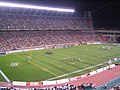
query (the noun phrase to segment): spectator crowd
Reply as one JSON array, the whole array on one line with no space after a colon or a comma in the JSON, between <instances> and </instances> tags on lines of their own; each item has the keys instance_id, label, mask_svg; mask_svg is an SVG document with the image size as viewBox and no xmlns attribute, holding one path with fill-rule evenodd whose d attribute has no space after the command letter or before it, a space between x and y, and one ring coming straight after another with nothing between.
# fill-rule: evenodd
<instances>
[{"instance_id":1,"label":"spectator crowd","mask_svg":"<svg viewBox=\"0 0 120 90\"><path fill-rule=\"evenodd\" d=\"M38 16L22 15L12 15L0 14L0 30L68 30L68 29L72 30L79 29L92 29L93 27L92 22L92 18L88 17L57 17L59 16L54 17L50 16L52 17L44 16Z\"/></svg>"},{"instance_id":2,"label":"spectator crowd","mask_svg":"<svg viewBox=\"0 0 120 90\"><path fill-rule=\"evenodd\" d=\"M92 30L93 27L92 22L92 18L88 17L62 17L58 16L54 17L50 16L40 16L24 15L0 14L0 50L11 50L24 49L30 47L36 47L40 46L43 47L47 45L56 45L72 43L73 44L77 43L78 44L89 43L98 42L107 43L110 41L110 37L106 36L96 35L90 32L87 33L87 30ZM82 32L82 30L85 30L86 28L86 32Z\"/></svg>"},{"instance_id":3,"label":"spectator crowd","mask_svg":"<svg viewBox=\"0 0 120 90\"><path fill-rule=\"evenodd\" d=\"M75 43L79 44L90 43L98 42L105 43L109 43L110 39L108 36L103 38L101 36L88 33L82 32L79 30L36 30L38 31L34 30L32 31L28 30L24 30L26 31L0 31L0 49L3 50L14 50L30 48L31 46L31 48L35 47L34 48L39 46L44 47L47 45L68 44L68 43L77 44Z\"/></svg>"},{"instance_id":4,"label":"spectator crowd","mask_svg":"<svg viewBox=\"0 0 120 90\"><path fill-rule=\"evenodd\" d=\"M30 87L26 88L22 88L8 87L0 87L0 90L85 90L80 86L78 86L67 84L59 86L45 87L41 88L43 87L39 88L41 87L33 88L28 88Z\"/></svg>"}]
</instances>

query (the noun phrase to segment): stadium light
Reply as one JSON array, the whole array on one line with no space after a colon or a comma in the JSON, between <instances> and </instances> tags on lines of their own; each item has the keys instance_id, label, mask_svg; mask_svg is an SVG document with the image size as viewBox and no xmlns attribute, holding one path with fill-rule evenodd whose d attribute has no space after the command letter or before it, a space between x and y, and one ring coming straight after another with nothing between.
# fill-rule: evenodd
<instances>
[{"instance_id":1,"label":"stadium light","mask_svg":"<svg viewBox=\"0 0 120 90\"><path fill-rule=\"evenodd\" d=\"M11 7L25 8L37 9L46 10L51 10L65 12L74 12L74 9L70 9L56 8L46 7L40 6L26 5L19 4L11 3L0 2L0 6Z\"/></svg>"}]
</instances>

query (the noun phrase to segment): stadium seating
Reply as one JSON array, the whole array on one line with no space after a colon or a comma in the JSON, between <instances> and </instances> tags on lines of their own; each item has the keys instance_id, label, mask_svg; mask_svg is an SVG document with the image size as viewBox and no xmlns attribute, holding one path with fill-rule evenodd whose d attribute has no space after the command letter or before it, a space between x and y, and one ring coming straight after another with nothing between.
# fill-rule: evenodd
<instances>
[{"instance_id":1,"label":"stadium seating","mask_svg":"<svg viewBox=\"0 0 120 90\"><path fill-rule=\"evenodd\" d=\"M35 47L46 47L44 46L49 45L68 44L76 44L91 43L95 42L108 43L111 39L108 37L107 37L100 35L96 35L92 33L87 32L87 30L92 30L93 28L92 22L92 18L88 17L62 17L42 16L24 15L0 14L0 50L15 50L28 48ZM86 30L86 32L82 32L82 30Z\"/></svg>"},{"instance_id":2,"label":"stadium seating","mask_svg":"<svg viewBox=\"0 0 120 90\"><path fill-rule=\"evenodd\" d=\"M92 23L92 19L91 18L83 17L79 18L81 17L56 17L40 16L36 16L22 15L12 15L0 14L0 29L3 30L68 30L83 29L92 29L93 27Z\"/></svg>"},{"instance_id":3,"label":"stadium seating","mask_svg":"<svg viewBox=\"0 0 120 90\"><path fill-rule=\"evenodd\" d=\"M65 45L69 43L73 44L77 43L78 44L89 43L98 42L105 43L109 43L110 39L109 41L110 38L104 37L104 39L102 38L98 35L93 35L92 33L92 35L88 33L83 33L79 30L39 30L35 31L37 30L29 31L31 30L28 30L24 31L0 31L0 49L3 50L14 50L30 48L36 47L40 46L38 47L45 47L47 45L52 45L65 44Z\"/></svg>"}]
</instances>

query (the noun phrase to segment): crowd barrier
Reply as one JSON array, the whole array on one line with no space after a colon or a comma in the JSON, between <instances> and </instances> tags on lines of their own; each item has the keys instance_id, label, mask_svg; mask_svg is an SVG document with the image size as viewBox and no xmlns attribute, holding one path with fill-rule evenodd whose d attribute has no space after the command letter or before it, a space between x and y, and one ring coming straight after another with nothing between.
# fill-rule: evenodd
<instances>
[{"instance_id":1,"label":"crowd barrier","mask_svg":"<svg viewBox=\"0 0 120 90\"><path fill-rule=\"evenodd\" d=\"M78 43L67 43L65 44L59 44L47 45L44 47L36 48L26 49L14 50L6 51L5 54L15 53L28 51L35 50L42 50L43 49L54 48L52 47L57 48L62 48L68 46L75 45L76 46L80 44ZM89 45L90 44L103 44L99 42L93 42L89 43L85 43ZM2 51L2 53L3 53L3 52Z\"/></svg>"},{"instance_id":2,"label":"crowd barrier","mask_svg":"<svg viewBox=\"0 0 120 90\"><path fill-rule=\"evenodd\" d=\"M90 43L86 43L89 45L90 44L101 44L101 42L94 42Z\"/></svg>"},{"instance_id":3,"label":"crowd barrier","mask_svg":"<svg viewBox=\"0 0 120 90\"><path fill-rule=\"evenodd\" d=\"M35 50L41 50L45 48L34 48L32 49L28 49L18 50L6 51L6 54L15 53L28 51Z\"/></svg>"},{"instance_id":4,"label":"crowd barrier","mask_svg":"<svg viewBox=\"0 0 120 90\"><path fill-rule=\"evenodd\" d=\"M56 80L54 81L43 81L43 85L52 85L57 84Z\"/></svg>"},{"instance_id":5,"label":"crowd barrier","mask_svg":"<svg viewBox=\"0 0 120 90\"><path fill-rule=\"evenodd\" d=\"M27 82L14 81L13 80L12 85L17 86L26 86L27 84Z\"/></svg>"},{"instance_id":6,"label":"crowd barrier","mask_svg":"<svg viewBox=\"0 0 120 90\"><path fill-rule=\"evenodd\" d=\"M38 87L43 85L42 82L27 82L27 86L38 86Z\"/></svg>"}]
</instances>

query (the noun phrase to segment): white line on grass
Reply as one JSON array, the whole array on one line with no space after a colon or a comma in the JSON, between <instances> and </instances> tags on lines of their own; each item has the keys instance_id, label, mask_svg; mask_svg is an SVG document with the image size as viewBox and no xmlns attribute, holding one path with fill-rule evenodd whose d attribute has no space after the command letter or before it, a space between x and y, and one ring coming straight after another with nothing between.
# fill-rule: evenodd
<instances>
[{"instance_id":1,"label":"white line on grass","mask_svg":"<svg viewBox=\"0 0 120 90\"><path fill-rule=\"evenodd\" d=\"M0 73L7 82L11 82L10 81L6 75L1 71L3 70L0 70Z\"/></svg>"},{"instance_id":2,"label":"white line on grass","mask_svg":"<svg viewBox=\"0 0 120 90\"><path fill-rule=\"evenodd\" d=\"M102 63L99 64L94 66L93 66L83 69L72 72L62 75L52 78L46 80L46 81L49 80L47 81L51 80L64 77L69 75L77 73L85 70L93 68L104 64Z\"/></svg>"},{"instance_id":3,"label":"white line on grass","mask_svg":"<svg viewBox=\"0 0 120 90\"><path fill-rule=\"evenodd\" d=\"M50 68L54 69L53 69L58 71L56 68L52 67L51 66L47 65L45 63L42 63L44 65ZM64 72L60 70L59 70L59 72L63 73L64 74ZM49 63L54 65L57 66L58 66L52 63L48 62L47 63ZM38 57L33 57L39 59L37 61L40 59ZM45 61L46 62L46 61Z\"/></svg>"}]
</instances>

